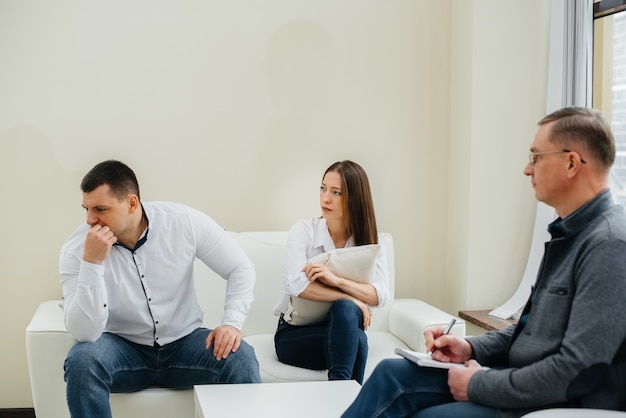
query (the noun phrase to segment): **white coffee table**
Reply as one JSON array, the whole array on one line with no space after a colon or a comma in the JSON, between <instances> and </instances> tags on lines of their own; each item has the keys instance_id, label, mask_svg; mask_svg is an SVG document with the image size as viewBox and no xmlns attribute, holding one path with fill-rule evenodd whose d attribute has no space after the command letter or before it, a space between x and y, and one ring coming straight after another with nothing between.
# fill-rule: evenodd
<instances>
[{"instance_id":1,"label":"white coffee table","mask_svg":"<svg viewBox=\"0 0 626 418\"><path fill-rule=\"evenodd\" d=\"M226 385L200 385L194 386L195 413L197 418L214 417L242 417L303 418L339 417L356 397L361 387L356 381L324 381L281 383L242 384Z\"/></svg>"}]
</instances>

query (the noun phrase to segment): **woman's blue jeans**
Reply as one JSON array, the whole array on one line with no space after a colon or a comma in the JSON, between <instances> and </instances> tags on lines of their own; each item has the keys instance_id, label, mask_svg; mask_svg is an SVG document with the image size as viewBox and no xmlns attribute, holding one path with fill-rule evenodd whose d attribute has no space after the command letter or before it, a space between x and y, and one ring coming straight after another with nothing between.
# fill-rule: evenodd
<instances>
[{"instance_id":1,"label":"woman's blue jeans","mask_svg":"<svg viewBox=\"0 0 626 418\"><path fill-rule=\"evenodd\" d=\"M213 349L205 350L206 339L210 331L205 328L199 328L188 335L176 341L161 347L154 347L133 343L114 334L104 333L96 342L79 342L72 347L65 362L65 375L67 403L72 417L111 417L109 394L133 392L152 386L158 386L179 389L189 389L198 384L227 383L257 383L261 382L258 363L253 347L243 341L237 352L231 353L225 360L217 361L213 353Z\"/></svg>"},{"instance_id":2,"label":"woman's blue jeans","mask_svg":"<svg viewBox=\"0 0 626 418\"><path fill-rule=\"evenodd\" d=\"M275 348L279 361L286 364L316 370L323 370L328 369L328 380L355 380L362 384L368 352L368 346L367 337L363 328L363 316L359 307L350 300L343 299L333 302L325 323L311 326L293 326L288 324L281 318L279 322L275 336Z\"/></svg>"},{"instance_id":3,"label":"woman's blue jeans","mask_svg":"<svg viewBox=\"0 0 626 418\"><path fill-rule=\"evenodd\" d=\"M341 418L369 418L380 417L399 418L403 417L422 418L445 418L452 417L475 418L495 418L497 410L470 402L455 402L451 394L447 382L447 370L421 367L403 358L383 360L379 363L353 403L343 414Z\"/></svg>"}]
</instances>

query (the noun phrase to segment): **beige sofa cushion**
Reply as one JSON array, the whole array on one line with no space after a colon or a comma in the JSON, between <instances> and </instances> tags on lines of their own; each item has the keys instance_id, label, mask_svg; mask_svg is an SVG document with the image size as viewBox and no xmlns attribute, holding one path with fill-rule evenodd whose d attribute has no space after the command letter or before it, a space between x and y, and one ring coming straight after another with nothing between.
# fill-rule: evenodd
<instances>
[{"instance_id":1,"label":"beige sofa cushion","mask_svg":"<svg viewBox=\"0 0 626 418\"><path fill-rule=\"evenodd\" d=\"M341 248L315 256L308 260L308 264L325 264L331 272L340 277L362 283L369 283L375 280L376 274L376 258L381 246L377 244L372 244L345 248ZM288 309L284 316L286 322L295 326L300 326L316 324L324 321L332 303L302 299L298 297L291 297Z\"/></svg>"}]
</instances>

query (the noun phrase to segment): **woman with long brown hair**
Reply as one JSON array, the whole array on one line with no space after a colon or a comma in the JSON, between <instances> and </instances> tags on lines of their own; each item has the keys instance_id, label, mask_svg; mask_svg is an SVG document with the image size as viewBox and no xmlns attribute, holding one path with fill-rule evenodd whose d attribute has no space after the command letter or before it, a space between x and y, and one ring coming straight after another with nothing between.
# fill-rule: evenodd
<instances>
[{"instance_id":1,"label":"woman with long brown hair","mask_svg":"<svg viewBox=\"0 0 626 418\"><path fill-rule=\"evenodd\" d=\"M371 323L371 307L383 306L389 298L386 258L382 245L375 256L376 270L374 279L364 283L340 277L323 263L308 262L313 257L337 249L378 243L378 233L369 182L364 169L355 162L344 160L333 164L325 171L320 189L321 217L300 221L293 226L289 233L286 258L283 268L284 294L274 310L280 317L275 337L276 354L281 362L295 366L317 370L328 370L328 380L355 380L362 384L368 350L366 331ZM294 325L290 317L293 310L292 298L331 303L329 311L318 323L303 325Z\"/></svg>"}]
</instances>

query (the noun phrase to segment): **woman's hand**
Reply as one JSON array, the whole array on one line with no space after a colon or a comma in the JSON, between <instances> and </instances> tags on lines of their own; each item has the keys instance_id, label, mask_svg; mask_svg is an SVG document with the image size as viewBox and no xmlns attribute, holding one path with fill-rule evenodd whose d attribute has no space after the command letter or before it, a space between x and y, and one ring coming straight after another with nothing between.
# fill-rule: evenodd
<instances>
[{"instance_id":1,"label":"woman's hand","mask_svg":"<svg viewBox=\"0 0 626 418\"><path fill-rule=\"evenodd\" d=\"M371 311L368 303L361 300L359 297L368 298L372 299L374 305L378 303L376 291L370 284L363 284L352 282L343 278L336 276L333 272L329 270L325 264L308 264L302 269L311 283L316 282L325 286L332 288L336 291L342 292L346 298L352 300L361 309L363 316L363 327L366 331L371 324Z\"/></svg>"},{"instance_id":2,"label":"woman's hand","mask_svg":"<svg viewBox=\"0 0 626 418\"><path fill-rule=\"evenodd\" d=\"M329 270L325 264L307 264L302 270L306 275L311 283L316 280L328 286L333 287L339 288L341 284L344 279L337 276Z\"/></svg>"},{"instance_id":3,"label":"woman's hand","mask_svg":"<svg viewBox=\"0 0 626 418\"><path fill-rule=\"evenodd\" d=\"M371 312L368 304L357 299L350 299L361 309L363 316L363 326L364 330L367 330L371 324Z\"/></svg>"}]
</instances>

